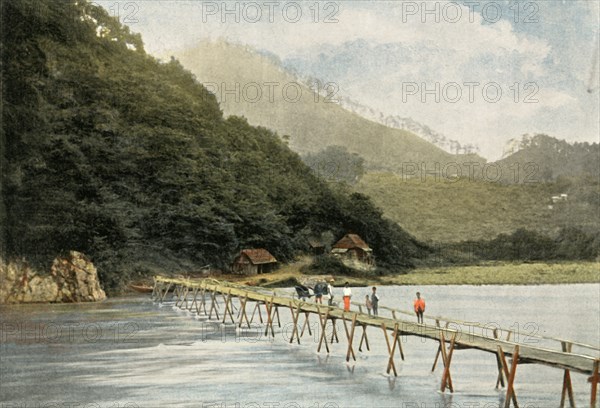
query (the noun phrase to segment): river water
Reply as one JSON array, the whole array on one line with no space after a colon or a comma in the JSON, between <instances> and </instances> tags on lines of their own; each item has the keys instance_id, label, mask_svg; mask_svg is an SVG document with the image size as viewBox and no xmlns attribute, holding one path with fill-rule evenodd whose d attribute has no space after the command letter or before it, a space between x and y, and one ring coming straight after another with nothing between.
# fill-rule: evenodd
<instances>
[{"instance_id":1,"label":"river water","mask_svg":"<svg viewBox=\"0 0 600 408\"><path fill-rule=\"evenodd\" d=\"M474 350L459 350L454 353L451 370L455 392L440 393L441 365L432 373L431 368L438 343L415 337L402 338L405 361L396 356L398 377L386 374L388 356L383 331L370 327L368 333L371 351L358 352L361 329L355 335L356 361L345 362L347 343L343 326L338 324L339 343L333 343L329 355L324 349L317 353L318 334L317 319L312 317L313 335L305 333L300 344L289 344L291 315L289 310L280 309L282 328L277 327L274 339L265 336L256 314L252 328L241 331L231 324L221 325L174 307L173 303L155 304L147 296L119 297L97 304L17 305L0 307L2 318L0 344L0 407L131 407L279 407L283 408L392 407L420 408L439 407L491 408L502 406L505 392L495 389L497 372L495 356ZM520 335L519 341L543 341L527 335L556 336L595 345L600 343L600 284L551 286L424 286L419 288L427 302L427 314L447 316L466 321L514 330ZM563 372L559 369L537 365L518 365L515 384L520 406L546 408L559 406ZM379 287L380 305L409 310L417 287L405 286ZM589 406L590 386L585 375L572 373L577 406ZM354 288L354 300L364 299L368 288Z\"/></svg>"}]
</instances>

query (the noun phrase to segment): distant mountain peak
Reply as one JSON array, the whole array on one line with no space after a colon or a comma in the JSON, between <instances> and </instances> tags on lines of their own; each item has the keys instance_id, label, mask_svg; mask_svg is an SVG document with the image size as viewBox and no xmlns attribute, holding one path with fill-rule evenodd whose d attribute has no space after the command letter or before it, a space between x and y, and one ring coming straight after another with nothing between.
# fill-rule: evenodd
<instances>
[{"instance_id":1,"label":"distant mountain peak","mask_svg":"<svg viewBox=\"0 0 600 408\"><path fill-rule=\"evenodd\" d=\"M370 120L392 128L410 131L425 140L452 154L477 154L481 151L477 145L471 144L462 144L456 140L450 139L444 135L417 121L409 117L403 117L399 115L385 115L385 114L351 99L346 97L338 97L339 103L343 108Z\"/></svg>"}]
</instances>

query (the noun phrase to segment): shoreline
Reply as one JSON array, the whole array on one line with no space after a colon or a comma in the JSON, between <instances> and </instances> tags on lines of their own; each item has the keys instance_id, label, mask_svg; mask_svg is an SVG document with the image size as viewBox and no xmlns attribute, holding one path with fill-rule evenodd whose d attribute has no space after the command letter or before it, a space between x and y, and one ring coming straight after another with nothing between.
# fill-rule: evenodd
<instances>
[{"instance_id":1,"label":"shoreline","mask_svg":"<svg viewBox=\"0 0 600 408\"><path fill-rule=\"evenodd\" d=\"M404 285L419 286L431 285L444 286L453 286L470 285L474 286L495 285L553 285L576 284L600 284L600 262L522 263L497 263L463 266L420 267L406 273L380 276L334 276L325 271L318 275L301 274L298 266L293 264L283 266L280 270L269 273L257 275L235 275L227 274L195 276L189 278L208 278L270 288L291 287L303 282L310 281L328 280L332 275L335 280L334 287L341 287L346 281L354 287Z\"/></svg>"}]
</instances>

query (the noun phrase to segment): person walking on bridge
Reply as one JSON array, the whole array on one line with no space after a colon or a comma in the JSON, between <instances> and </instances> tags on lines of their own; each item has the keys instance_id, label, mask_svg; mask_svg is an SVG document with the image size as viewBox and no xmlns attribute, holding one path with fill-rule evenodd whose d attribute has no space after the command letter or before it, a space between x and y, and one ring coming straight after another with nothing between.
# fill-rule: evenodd
<instances>
[{"instance_id":1,"label":"person walking on bridge","mask_svg":"<svg viewBox=\"0 0 600 408\"><path fill-rule=\"evenodd\" d=\"M414 309L417 316L418 322L419 323L423 324L423 314L425 310L425 300L420 296L420 292L416 292L417 297L414 301Z\"/></svg>"},{"instance_id":2,"label":"person walking on bridge","mask_svg":"<svg viewBox=\"0 0 600 408\"><path fill-rule=\"evenodd\" d=\"M333 284L335 280L332 278L331 278L327 287L328 296L328 305L331 306L333 305L333 297L334 299L333 290Z\"/></svg>"},{"instance_id":3,"label":"person walking on bridge","mask_svg":"<svg viewBox=\"0 0 600 408\"><path fill-rule=\"evenodd\" d=\"M349 311L350 309L350 302L352 294L352 292L349 286L349 282L346 282L343 291L344 311Z\"/></svg>"},{"instance_id":4,"label":"person walking on bridge","mask_svg":"<svg viewBox=\"0 0 600 408\"><path fill-rule=\"evenodd\" d=\"M371 302L373 313L374 316L378 316L378 307L379 297L376 292L376 286L372 287Z\"/></svg>"}]
</instances>

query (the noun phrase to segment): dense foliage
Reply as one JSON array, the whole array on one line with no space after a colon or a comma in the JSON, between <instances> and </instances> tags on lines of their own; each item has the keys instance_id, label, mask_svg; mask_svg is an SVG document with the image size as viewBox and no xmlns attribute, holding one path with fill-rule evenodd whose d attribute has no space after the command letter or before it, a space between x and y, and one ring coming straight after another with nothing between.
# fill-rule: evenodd
<instances>
[{"instance_id":1,"label":"dense foliage","mask_svg":"<svg viewBox=\"0 0 600 408\"><path fill-rule=\"evenodd\" d=\"M574 227L567 227L560 230L554 237L525 229L519 229L511 234L500 234L496 238L485 241L467 241L438 248L441 253L445 255L443 261L448 262L453 257L460 263L464 262L469 263L484 260L523 261L537 261L594 260L600 257L600 231L587 231Z\"/></svg>"},{"instance_id":2,"label":"dense foliage","mask_svg":"<svg viewBox=\"0 0 600 408\"><path fill-rule=\"evenodd\" d=\"M382 215L366 197L334 191L309 171L307 167L273 131L249 126L245 119L233 117L225 120L213 95L175 60L163 63L145 54L141 40L103 10L84 1L19 0L2 3L2 171L1 198L2 256L22 257L45 266L57 254L74 248L91 256L98 267L105 286L115 288L133 274L170 270L192 270L207 264L226 268L235 252L244 247L265 247L281 261L288 261L307 248L306 238L329 231L338 238L349 230L359 233L374 249L378 263L394 267L410 267L412 258L421 257L429 250Z\"/></svg>"},{"instance_id":3,"label":"dense foliage","mask_svg":"<svg viewBox=\"0 0 600 408\"><path fill-rule=\"evenodd\" d=\"M352 185L359 181L365 172L364 165L364 159L359 155L355 153L351 153L343 146L329 146L317 153L310 153L303 156L303 160L313 171L317 175L329 182L344 182Z\"/></svg>"}]
</instances>

